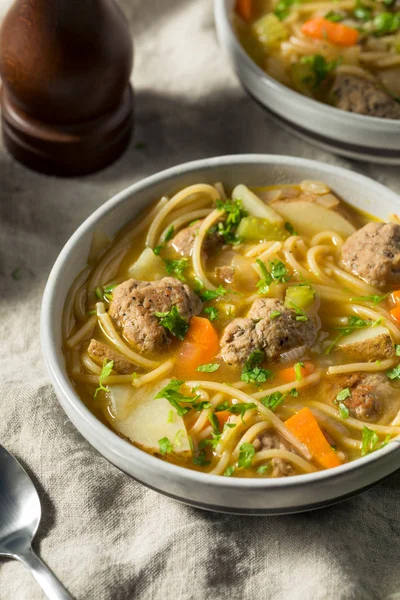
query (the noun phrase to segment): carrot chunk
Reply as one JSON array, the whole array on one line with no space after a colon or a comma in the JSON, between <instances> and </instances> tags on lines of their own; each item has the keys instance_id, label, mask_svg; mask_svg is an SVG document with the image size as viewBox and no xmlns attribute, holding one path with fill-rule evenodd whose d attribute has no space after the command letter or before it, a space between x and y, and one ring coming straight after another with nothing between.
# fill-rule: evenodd
<instances>
[{"instance_id":1,"label":"carrot chunk","mask_svg":"<svg viewBox=\"0 0 400 600\"><path fill-rule=\"evenodd\" d=\"M334 451L329 444L320 428L316 419L311 411L308 407L304 407L297 413L291 417L285 422L285 426L307 447L316 462L321 466L326 469L339 466L341 462Z\"/></svg>"},{"instance_id":2,"label":"carrot chunk","mask_svg":"<svg viewBox=\"0 0 400 600\"><path fill-rule=\"evenodd\" d=\"M189 329L181 346L178 355L176 363L176 369L178 376L186 377L193 376L196 372L198 365L210 363L219 351L219 343L218 334L208 319L195 316L191 320Z\"/></svg>"},{"instance_id":3,"label":"carrot chunk","mask_svg":"<svg viewBox=\"0 0 400 600\"><path fill-rule=\"evenodd\" d=\"M336 23L320 17L316 17L305 22L301 28L302 33L314 39L326 39L333 44L341 46L352 46L357 43L359 36L359 32L355 29L341 23Z\"/></svg>"},{"instance_id":4,"label":"carrot chunk","mask_svg":"<svg viewBox=\"0 0 400 600\"><path fill-rule=\"evenodd\" d=\"M400 290L396 290L391 293L390 298L391 302L395 305L400 304Z\"/></svg>"},{"instance_id":5,"label":"carrot chunk","mask_svg":"<svg viewBox=\"0 0 400 600\"><path fill-rule=\"evenodd\" d=\"M400 323L400 305L397 305L389 311L392 317L396 322Z\"/></svg>"},{"instance_id":6,"label":"carrot chunk","mask_svg":"<svg viewBox=\"0 0 400 600\"><path fill-rule=\"evenodd\" d=\"M220 412L216 412L215 414L218 420L221 429L221 431L228 420L231 415L233 414L228 411L218 411Z\"/></svg>"},{"instance_id":7,"label":"carrot chunk","mask_svg":"<svg viewBox=\"0 0 400 600\"><path fill-rule=\"evenodd\" d=\"M252 0L237 0L236 7L236 11L241 18L246 21L250 20L252 16Z\"/></svg>"},{"instance_id":8,"label":"carrot chunk","mask_svg":"<svg viewBox=\"0 0 400 600\"><path fill-rule=\"evenodd\" d=\"M294 366L279 370L277 374L281 382L288 383L293 382L297 380L297 374ZM299 365L298 370L302 377L309 375L314 371L314 365L309 361L305 361L303 366Z\"/></svg>"}]
</instances>

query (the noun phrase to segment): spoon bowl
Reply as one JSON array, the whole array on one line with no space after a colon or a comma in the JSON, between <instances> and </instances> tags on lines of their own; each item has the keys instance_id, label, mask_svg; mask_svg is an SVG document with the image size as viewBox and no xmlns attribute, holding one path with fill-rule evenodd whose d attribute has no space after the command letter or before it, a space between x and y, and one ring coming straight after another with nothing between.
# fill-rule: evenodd
<instances>
[{"instance_id":1,"label":"spoon bowl","mask_svg":"<svg viewBox=\"0 0 400 600\"><path fill-rule=\"evenodd\" d=\"M48 598L52 600L72 600L69 594L48 568L32 550L31 543L37 531L41 517L41 507L38 494L31 479L15 457L0 445L0 556L18 559L28 567Z\"/></svg>"}]
</instances>

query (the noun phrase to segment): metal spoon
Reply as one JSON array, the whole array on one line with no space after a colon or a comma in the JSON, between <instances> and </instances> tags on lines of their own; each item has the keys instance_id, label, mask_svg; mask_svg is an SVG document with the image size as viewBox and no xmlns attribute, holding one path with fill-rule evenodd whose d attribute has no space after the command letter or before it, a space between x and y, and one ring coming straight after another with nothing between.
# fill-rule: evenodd
<instances>
[{"instance_id":1,"label":"metal spoon","mask_svg":"<svg viewBox=\"0 0 400 600\"><path fill-rule=\"evenodd\" d=\"M31 547L31 543L36 533L41 517L41 509L39 497L31 479L16 459L5 448L0 445L0 555L20 560L24 565L28 567L46 595L51 600L73 600L69 594L49 569L34 552Z\"/></svg>"}]
</instances>

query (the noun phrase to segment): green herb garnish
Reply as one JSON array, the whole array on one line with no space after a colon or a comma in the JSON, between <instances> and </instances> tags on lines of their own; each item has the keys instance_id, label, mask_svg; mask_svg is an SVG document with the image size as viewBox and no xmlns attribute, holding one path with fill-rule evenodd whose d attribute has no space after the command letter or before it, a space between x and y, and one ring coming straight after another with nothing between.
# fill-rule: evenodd
<instances>
[{"instance_id":1,"label":"green herb garnish","mask_svg":"<svg viewBox=\"0 0 400 600\"><path fill-rule=\"evenodd\" d=\"M226 215L226 219L222 222L218 223L217 228L218 233L224 238L224 243L234 245L241 243L241 240L236 235L237 228L242 218L247 216L248 212L244 209L240 200L225 201L217 200L216 203L216 209L223 211Z\"/></svg>"},{"instance_id":2,"label":"green herb garnish","mask_svg":"<svg viewBox=\"0 0 400 600\"><path fill-rule=\"evenodd\" d=\"M286 230L289 234L293 236L298 235L298 234L295 230L293 226L290 222L285 222L284 226Z\"/></svg>"},{"instance_id":3,"label":"green herb garnish","mask_svg":"<svg viewBox=\"0 0 400 600\"><path fill-rule=\"evenodd\" d=\"M340 63L340 60L327 61L324 56L317 54L314 55L305 56L300 59L300 63L309 66L312 74L304 79L304 83L310 84L313 89L317 89L325 82L328 77L337 67Z\"/></svg>"},{"instance_id":4,"label":"green herb garnish","mask_svg":"<svg viewBox=\"0 0 400 600\"><path fill-rule=\"evenodd\" d=\"M212 373L218 370L220 366L220 364L216 363L207 363L209 364L204 364L197 367L197 371L209 373Z\"/></svg>"},{"instance_id":5,"label":"green herb garnish","mask_svg":"<svg viewBox=\"0 0 400 600\"><path fill-rule=\"evenodd\" d=\"M279 0L279 1L274 10L274 14L281 20L283 20L290 14L290 10L292 6L296 4L301 3L301 0Z\"/></svg>"},{"instance_id":6,"label":"green herb garnish","mask_svg":"<svg viewBox=\"0 0 400 600\"><path fill-rule=\"evenodd\" d=\"M304 363L302 362L298 362L294 364L294 369L296 377L296 380L300 380L303 378L301 370L301 368L304 368Z\"/></svg>"},{"instance_id":7,"label":"green herb garnish","mask_svg":"<svg viewBox=\"0 0 400 600\"><path fill-rule=\"evenodd\" d=\"M273 279L266 266L264 262L260 259L255 259L260 268L261 273L260 278L256 285L259 294L267 294L269 290L269 286L273 283Z\"/></svg>"},{"instance_id":8,"label":"green herb garnish","mask_svg":"<svg viewBox=\"0 0 400 600\"><path fill-rule=\"evenodd\" d=\"M257 385L266 381L273 376L272 372L259 366L265 358L264 353L260 350L256 350L251 353L246 361L242 371L241 377L241 381L248 383L253 383Z\"/></svg>"},{"instance_id":9,"label":"green herb garnish","mask_svg":"<svg viewBox=\"0 0 400 600\"><path fill-rule=\"evenodd\" d=\"M220 434L220 427L218 419L215 414L214 412L209 412L208 417L208 419L213 429L213 432L217 434Z\"/></svg>"},{"instance_id":10,"label":"green herb garnish","mask_svg":"<svg viewBox=\"0 0 400 600\"><path fill-rule=\"evenodd\" d=\"M102 368L101 372L99 376L99 387L95 390L94 394L94 398L96 398L99 391L109 392L109 388L104 386L103 383L104 379L106 379L111 373L114 365L114 361L113 360L109 361L106 360L108 359L104 359Z\"/></svg>"},{"instance_id":11,"label":"green herb garnish","mask_svg":"<svg viewBox=\"0 0 400 600\"><path fill-rule=\"evenodd\" d=\"M366 426L364 426L362 432L362 443L361 456L364 456L372 452L377 449L377 445L379 442L379 438L376 432L370 429Z\"/></svg>"},{"instance_id":12,"label":"green herb garnish","mask_svg":"<svg viewBox=\"0 0 400 600\"><path fill-rule=\"evenodd\" d=\"M168 453L171 453L173 449L172 444L168 438L164 437L159 440L158 441L160 453L164 455Z\"/></svg>"},{"instance_id":13,"label":"green herb garnish","mask_svg":"<svg viewBox=\"0 0 400 600\"><path fill-rule=\"evenodd\" d=\"M388 377L392 380L396 379L400 379L400 364L390 370L386 373ZM396 352L397 354L397 351Z\"/></svg>"},{"instance_id":14,"label":"green herb garnish","mask_svg":"<svg viewBox=\"0 0 400 600\"><path fill-rule=\"evenodd\" d=\"M208 460L204 449L203 451L198 452L196 456L194 456L192 460L193 464L197 465L198 466L208 466L211 462L212 461Z\"/></svg>"},{"instance_id":15,"label":"green herb garnish","mask_svg":"<svg viewBox=\"0 0 400 600\"><path fill-rule=\"evenodd\" d=\"M366 301L371 302L375 305L381 302L386 299L389 294L384 294L386 295L377 295L363 296L350 298L351 303L352 302L357 301Z\"/></svg>"},{"instance_id":16,"label":"green herb garnish","mask_svg":"<svg viewBox=\"0 0 400 600\"><path fill-rule=\"evenodd\" d=\"M278 391L270 394L262 398L261 401L264 406L272 411L275 411L278 406L282 403L288 394L288 392L282 394L282 393Z\"/></svg>"},{"instance_id":17,"label":"green herb garnish","mask_svg":"<svg viewBox=\"0 0 400 600\"><path fill-rule=\"evenodd\" d=\"M180 388L185 382L181 380L172 379L165 387L161 389L155 397L155 399L161 398L165 398L175 409L178 415L182 417L184 415L191 409L183 406L179 403L190 404L195 402L199 399L199 395L192 397L186 396L180 392Z\"/></svg>"},{"instance_id":18,"label":"green herb garnish","mask_svg":"<svg viewBox=\"0 0 400 600\"><path fill-rule=\"evenodd\" d=\"M235 471L235 466L231 465L226 468L223 474L223 475L228 477L233 475L233 474Z\"/></svg>"},{"instance_id":19,"label":"green herb garnish","mask_svg":"<svg viewBox=\"0 0 400 600\"><path fill-rule=\"evenodd\" d=\"M269 314L269 318L272 319L274 319L280 316L281 314L281 312L277 310L272 310Z\"/></svg>"},{"instance_id":20,"label":"green herb garnish","mask_svg":"<svg viewBox=\"0 0 400 600\"><path fill-rule=\"evenodd\" d=\"M269 266L271 273L272 278L275 282L280 283L286 283L291 278L285 265L282 261L278 260L274 260L269 262Z\"/></svg>"},{"instance_id":21,"label":"green herb garnish","mask_svg":"<svg viewBox=\"0 0 400 600\"><path fill-rule=\"evenodd\" d=\"M264 474L270 469L270 465L261 465L261 466L257 468L257 473L260 474Z\"/></svg>"},{"instance_id":22,"label":"green herb garnish","mask_svg":"<svg viewBox=\"0 0 400 600\"><path fill-rule=\"evenodd\" d=\"M238 403L234 404L230 405L224 410L227 410L233 414L240 415L242 421L244 424L244 416L247 410L250 410L256 408L256 404L254 403Z\"/></svg>"},{"instance_id":23,"label":"green herb garnish","mask_svg":"<svg viewBox=\"0 0 400 600\"><path fill-rule=\"evenodd\" d=\"M155 312L154 314L159 320L160 325L169 331L177 338L182 341L184 338L189 328L189 324L187 320L179 314L178 308L175 304L170 311L166 312Z\"/></svg>"},{"instance_id":24,"label":"green herb garnish","mask_svg":"<svg viewBox=\"0 0 400 600\"><path fill-rule=\"evenodd\" d=\"M344 388L337 394L336 399L338 401L342 401L350 397L351 397L351 393L350 388Z\"/></svg>"},{"instance_id":25,"label":"green herb garnish","mask_svg":"<svg viewBox=\"0 0 400 600\"><path fill-rule=\"evenodd\" d=\"M165 267L168 274L184 282L187 280L184 275L184 271L189 267L189 261L186 257L181 259L172 260L164 259Z\"/></svg>"},{"instance_id":26,"label":"green herb garnish","mask_svg":"<svg viewBox=\"0 0 400 600\"><path fill-rule=\"evenodd\" d=\"M199 294L201 300L205 302L213 300L221 296L227 295L227 291L223 286L219 285L215 290L209 290L201 291Z\"/></svg>"},{"instance_id":27,"label":"green herb garnish","mask_svg":"<svg viewBox=\"0 0 400 600\"><path fill-rule=\"evenodd\" d=\"M326 14L324 18L332 22L341 22L345 17L342 13L336 12L331 10Z\"/></svg>"},{"instance_id":28,"label":"green herb garnish","mask_svg":"<svg viewBox=\"0 0 400 600\"><path fill-rule=\"evenodd\" d=\"M203 312L206 314L211 322L218 319L219 317L219 312L217 308L212 306L210 307L205 307Z\"/></svg>"},{"instance_id":29,"label":"green herb garnish","mask_svg":"<svg viewBox=\"0 0 400 600\"><path fill-rule=\"evenodd\" d=\"M240 447L239 457L238 462L238 466L242 468L247 468L251 467L252 461L255 453L255 449L253 445L249 443L243 443Z\"/></svg>"}]
</instances>

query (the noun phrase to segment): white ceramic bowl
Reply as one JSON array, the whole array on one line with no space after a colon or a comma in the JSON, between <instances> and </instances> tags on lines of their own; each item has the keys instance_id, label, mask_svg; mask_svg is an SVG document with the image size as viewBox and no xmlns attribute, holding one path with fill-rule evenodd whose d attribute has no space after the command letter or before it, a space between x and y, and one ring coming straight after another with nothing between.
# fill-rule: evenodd
<instances>
[{"instance_id":1,"label":"white ceramic bowl","mask_svg":"<svg viewBox=\"0 0 400 600\"><path fill-rule=\"evenodd\" d=\"M219 41L246 91L264 107L271 111L270 116L274 116L285 127L297 135L304 138L325 149L354 158L387 164L400 164L400 120L376 118L347 112L311 99L285 86L267 74L249 57L240 44L233 30L231 21L235 0L214 0L214 11L216 27Z\"/></svg>"},{"instance_id":2,"label":"white ceramic bowl","mask_svg":"<svg viewBox=\"0 0 400 600\"><path fill-rule=\"evenodd\" d=\"M361 175L336 167L308 160L281 156L257 155L236 155L201 160L177 166L147 178L121 192L93 213L78 229L63 248L52 270L44 293L41 318L41 340L45 361L59 401L70 419L85 438L106 458L117 467L143 484L173 498L195 506L222 512L256 514L280 514L313 509L342 499L376 483L400 467L400 453L397 441L366 457L332 470L274 480L229 478L201 473L173 465L146 454L118 436L99 421L86 407L77 394L67 375L62 351L61 320L66 295L75 277L85 266L92 235L98 227L112 236L145 207L163 195L170 195L179 189L198 182L213 183L220 180L232 187L238 183L257 185L295 182L304 179L317 179L325 181L335 192L355 206L384 218L394 210L400 211L400 198L388 189Z\"/></svg>"}]
</instances>

